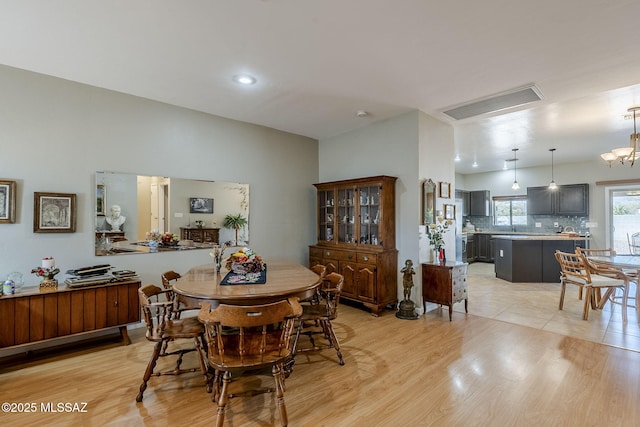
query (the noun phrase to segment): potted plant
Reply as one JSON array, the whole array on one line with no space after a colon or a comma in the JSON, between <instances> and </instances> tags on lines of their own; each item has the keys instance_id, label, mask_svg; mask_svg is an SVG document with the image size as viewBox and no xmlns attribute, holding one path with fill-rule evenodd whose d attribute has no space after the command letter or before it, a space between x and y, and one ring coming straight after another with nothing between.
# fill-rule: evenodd
<instances>
[{"instance_id":1,"label":"potted plant","mask_svg":"<svg viewBox=\"0 0 640 427\"><path fill-rule=\"evenodd\" d=\"M235 215L230 214L226 215L224 219L223 226L226 228L235 230L235 244L237 247L238 241L238 230L246 225L247 225L247 219L245 218L240 213Z\"/></svg>"}]
</instances>

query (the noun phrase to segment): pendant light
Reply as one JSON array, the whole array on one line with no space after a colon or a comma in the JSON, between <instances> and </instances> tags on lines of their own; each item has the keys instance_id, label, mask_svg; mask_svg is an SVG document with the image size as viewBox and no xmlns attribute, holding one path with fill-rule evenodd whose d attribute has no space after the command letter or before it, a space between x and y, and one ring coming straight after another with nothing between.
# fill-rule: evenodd
<instances>
[{"instance_id":1,"label":"pendant light","mask_svg":"<svg viewBox=\"0 0 640 427\"><path fill-rule=\"evenodd\" d=\"M548 150L551 152L552 158L552 166L551 170L552 174L551 181L548 187L551 190L556 190L558 186L554 180L554 151L557 149L553 148Z\"/></svg>"},{"instance_id":2,"label":"pendant light","mask_svg":"<svg viewBox=\"0 0 640 427\"><path fill-rule=\"evenodd\" d=\"M514 181L512 185L512 189L515 190L521 189L520 188L520 186L518 182L517 181L517 159L516 154L518 150L519 149L515 148L511 150L514 152L514 160L513 158L514 164Z\"/></svg>"}]
</instances>

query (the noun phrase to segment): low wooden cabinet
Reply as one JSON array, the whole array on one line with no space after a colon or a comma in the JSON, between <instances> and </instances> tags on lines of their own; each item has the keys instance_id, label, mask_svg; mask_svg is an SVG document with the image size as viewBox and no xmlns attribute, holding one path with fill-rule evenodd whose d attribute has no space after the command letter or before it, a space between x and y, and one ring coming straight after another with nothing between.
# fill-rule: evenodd
<instances>
[{"instance_id":1,"label":"low wooden cabinet","mask_svg":"<svg viewBox=\"0 0 640 427\"><path fill-rule=\"evenodd\" d=\"M317 264L326 265L327 273L338 272L344 276L344 283L342 293L343 298L361 303L372 311L373 315L380 315L385 306L397 304L398 282L397 258L398 252L395 246L395 185L396 177L386 176L371 177L314 184L317 189L317 244L309 247L309 263L311 267Z\"/></svg>"},{"instance_id":2,"label":"low wooden cabinet","mask_svg":"<svg viewBox=\"0 0 640 427\"><path fill-rule=\"evenodd\" d=\"M55 290L40 291L36 286L33 291L26 290L17 294L0 296L0 349L9 347L111 328L119 328L125 344L130 343L125 325L140 322L140 312L138 298L139 281L126 281L122 282L72 289L62 287Z\"/></svg>"},{"instance_id":3,"label":"low wooden cabinet","mask_svg":"<svg viewBox=\"0 0 640 427\"><path fill-rule=\"evenodd\" d=\"M465 306L465 312L468 312L467 271L468 264L460 262L448 262L443 264L427 263L422 263L422 293L424 301L430 302L442 305L447 305L449 309L449 319L452 320L452 312L453 304L464 300Z\"/></svg>"},{"instance_id":4,"label":"low wooden cabinet","mask_svg":"<svg viewBox=\"0 0 640 427\"><path fill-rule=\"evenodd\" d=\"M215 243L219 244L219 228L180 227L181 240L192 240L193 242L204 243Z\"/></svg>"}]
</instances>

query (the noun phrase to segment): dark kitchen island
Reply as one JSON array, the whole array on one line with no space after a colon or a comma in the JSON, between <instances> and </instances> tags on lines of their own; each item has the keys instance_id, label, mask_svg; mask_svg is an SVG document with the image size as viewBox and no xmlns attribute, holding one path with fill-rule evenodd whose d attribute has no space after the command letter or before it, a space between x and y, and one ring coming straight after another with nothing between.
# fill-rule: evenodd
<instances>
[{"instance_id":1,"label":"dark kitchen island","mask_svg":"<svg viewBox=\"0 0 640 427\"><path fill-rule=\"evenodd\" d=\"M495 235L495 269L496 277L512 282L548 282L552 283L560 281L560 268L554 254L557 249L564 252L575 252L577 247L588 247L589 237L572 236L561 234L555 235Z\"/></svg>"}]
</instances>

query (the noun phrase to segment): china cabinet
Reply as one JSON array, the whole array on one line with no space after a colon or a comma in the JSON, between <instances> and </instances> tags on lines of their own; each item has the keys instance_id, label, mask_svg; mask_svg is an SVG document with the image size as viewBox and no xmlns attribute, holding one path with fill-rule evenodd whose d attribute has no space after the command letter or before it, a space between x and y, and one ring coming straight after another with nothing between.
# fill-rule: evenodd
<instances>
[{"instance_id":1,"label":"china cabinet","mask_svg":"<svg viewBox=\"0 0 640 427\"><path fill-rule=\"evenodd\" d=\"M383 176L314 184L317 190L317 244L309 247L310 266L321 264L327 266L327 274L335 271L343 275L345 279L341 297L359 302L371 310L373 314L379 315L386 306L397 302L397 250L395 246L395 185L396 177Z\"/></svg>"},{"instance_id":2,"label":"china cabinet","mask_svg":"<svg viewBox=\"0 0 640 427\"><path fill-rule=\"evenodd\" d=\"M2 318L0 325L0 349L106 329L119 328L125 344L130 344L126 325L140 322L140 313L138 299L138 288L142 282L135 280L78 288L61 288L53 290L40 291L38 287L24 289L18 294L0 296L0 311Z\"/></svg>"}]
</instances>

